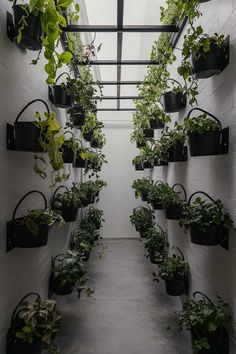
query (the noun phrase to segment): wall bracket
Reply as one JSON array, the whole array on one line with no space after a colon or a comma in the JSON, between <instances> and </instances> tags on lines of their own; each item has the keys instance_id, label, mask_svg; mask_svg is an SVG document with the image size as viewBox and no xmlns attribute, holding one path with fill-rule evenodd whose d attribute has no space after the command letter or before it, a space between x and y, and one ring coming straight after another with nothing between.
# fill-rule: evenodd
<instances>
[{"instance_id":1,"label":"wall bracket","mask_svg":"<svg viewBox=\"0 0 236 354\"><path fill-rule=\"evenodd\" d=\"M221 142L219 154L228 154L229 152L229 127L222 129L221 134Z\"/></svg>"},{"instance_id":2,"label":"wall bracket","mask_svg":"<svg viewBox=\"0 0 236 354\"><path fill-rule=\"evenodd\" d=\"M14 125L8 124L7 122L6 127L6 146L7 150L15 151L16 150L15 147L15 134Z\"/></svg>"},{"instance_id":3,"label":"wall bracket","mask_svg":"<svg viewBox=\"0 0 236 354\"><path fill-rule=\"evenodd\" d=\"M15 244L15 240L14 225L13 221L9 221L8 223L7 221L7 240L6 249L7 253L14 249L16 247Z\"/></svg>"},{"instance_id":4,"label":"wall bracket","mask_svg":"<svg viewBox=\"0 0 236 354\"><path fill-rule=\"evenodd\" d=\"M227 250L229 250L229 230L224 228L223 227L222 233L219 238L219 245L223 248Z\"/></svg>"}]
</instances>

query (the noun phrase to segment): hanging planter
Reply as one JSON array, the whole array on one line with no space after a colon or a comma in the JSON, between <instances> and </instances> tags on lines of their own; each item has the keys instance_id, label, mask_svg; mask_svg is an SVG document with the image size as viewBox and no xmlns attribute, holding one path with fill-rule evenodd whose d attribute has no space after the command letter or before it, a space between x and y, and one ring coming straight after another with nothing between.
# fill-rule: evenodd
<instances>
[{"instance_id":1,"label":"hanging planter","mask_svg":"<svg viewBox=\"0 0 236 354\"><path fill-rule=\"evenodd\" d=\"M163 262L160 268L159 275L165 282L166 291L168 295L173 296L180 296L187 293L188 289L188 283L189 265L187 261L185 261L183 254L178 247L174 247L179 251L181 256L172 255L174 257L167 257Z\"/></svg>"},{"instance_id":2,"label":"hanging planter","mask_svg":"<svg viewBox=\"0 0 236 354\"><path fill-rule=\"evenodd\" d=\"M152 117L149 122L150 126L150 128L155 130L156 129L163 129L165 126L165 122L164 122L158 118L156 118Z\"/></svg>"},{"instance_id":3,"label":"hanging planter","mask_svg":"<svg viewBox=\"0 0 236 354\"><path fill-rule=\"evenodd\" d=\"M72 293L73 292L74 284L66 280L62 282L59 277L54 274L58 272L58 275L63 272L64 274L67 265L69 268L69 264L64 266L65 269L63 269L63 264L61 264L63 260L64 259L62 258L67 256L63 254L60 254L53 258L52 259L51 267L52 269L52 273L49 282L49 292L51 296L54 292L54 294L59 295L68 295ZM58 261L58 264L55 263Z\"/></svg>"},{"instance_id":4,"label":"hanging planter","mask_svg":"<svg viewBox=\"0 0 236 354\"><path fill-rule=\"evenodd\" d=\"M72 190L70 193L69 189L65 186L59 186L55 191L52 198L52 208L55 210L60 211L61 214L65 222L72 222L76 221L78 209L78 204L75 202L77 202L74 198ZM59 189L60 189L63 188L67 191L63 194L58 196L59 197L56 196Z\"/></svg>"},{"instance_id":5,"label":"hanging planter","mask_svg":"<svg viewBox=\"0 0 236 354\"><path fill-rule=\"evenodd\" d=\"M72 95L69 95L66 90L66 84L60 84L62 85L57 84L56 85L50 86L49 87L49 99L56 107L65 108L69 108L71 107L73 103L73 99ZM65 72L58 76L58 77L56 80L56 84L60 78L64 75L66 75L69 77L70 77L68 73L66 72Z\"/></svg>"},{"instance_id":6,"label":"hanging planter","mask_svg":"<svg viewBox=\"0 0 236 354\"><path fill-rule=\"evenodd\" d=\"M78 149L78 142L77 144L75 137L74 139L74 134L70 131L66 131L64 134L70 133L72 137L71 139L65 140L62 146L62 150L63 154L62 156L64 163L66 163L73 164L75 159L76 150Z\"/></svg>"},{"instance_id":7,"label":"hanging planter","mask_svg":"<svg viewBox=\"0 0 236 354\"><path fill-rule=\"evenodd\" d=\"M191 337L193 353L202 354L229 354L229 336L224 326L231 321L231 317L229 313L229 306L219 296L216 305L203 293L197 290L193 295L193 299L187 299L183 305L183 310L178 314L179 318L179 323L180 329L185 328L191 332ZM195 298L198 293L203 297L199 300L196 300Z\"/></svg>"},{"instance_id":8,"label":"hanging planter","mask_svg":"<svg viewBox=\"0 0 236 354\"><path fill-rule=\"evenodd\" d=\"M86 118L86 114L84 109L80 106L78 105L74 105L73 107L68 110L68 112L70 116L70 120L73 125L73 127L77 128L82 126L85 125Z\"/></svg>"},{"instance_id":9,"label":"hanging planter","mask_svg":"<svg viewBox=\"0 0 236 354\"><path fill-rule=\"evenodd\" d=\"M156 224L156 225L159 229L158 231L155 227L151 228L145 232L145 239L144 243L146 248L148 252L148 256L147 256L152 264L156 264L161 265L168 254L168 248L167 235L160 225Z\"/></svg>"},{"instance_id":10,"label":"hanging planter","mask_svg":"<svg viewBox=\"0 0 236 354\"><path fill-rule=\"evenodd\" d=\"M149 161L144 161L143 164L143 169L152 169L153 167L152 163L148 162Z\"/></svg>"},{"instance_id":11,"label":"hanging planter","mask_svg":"<svg viewBox=\"0 0 236 354\"><path fill-rule=\"evenodd\" d=\"M31 12L29 12L29 5L16 5L16 1L14 1L13 5L14 27L15 37L19 36L18 35L21 31L21 38L20 45L22 48L34 51L38 51L42 49L42 42L41 38L42 34L41 19L41 12L36 16ZM26 23L22 31L22 20Z\"/></svg>"},{"instance_id":12,"label":"hanging planter","mask_svg":"<svg viewBox=\"0 0 236 354\"><path fill-rule=\"evenodd\" d=\"M186 96L183 92L183 89L180 83L177 81L173 79L169 79L169 81L171 81L177 83L179 87L179 90L177 91L169 91L164 93L163 98L164 111L167 113L171 113L178 112L185 108L186 106Z\"/></svg>"},{"instance_id":13,"label":"hanging planter","mask_svg":"<svg viewBox=\"0 0 236 354\"><path fill-rule=\"evenodd\" d=\"M168 166L168 162L163 160L159 160L154 162L154 167L157 167Z\"/></svg>"},{"instance_id":14,"label":"hanging planter","mask_svg":"<svg viewBox=\"0 0 236 354\"><path fill-rule=\"evenodd\" d=\"M140 164L135 164L135 170L138 171L143 171L144 170L143 165L142 163L138 163Z\"/></svg>"},{"instance_id":15,"label":"hanging planter","mask_svg":"<svg viewBox=\"0 0 236 354\"><path fill-rule=\"evenodd\" d=\"M42 192L36 191L30 191L18 202L13 212L12 221L7 223L7 251L9 251L15 247L24 248L29 248L42 247L46 245L48 240L48 236L50 227L46 222L46 216L44 222L44 215L43 211L37 216L37 210L34 210L35 215L30 214L26 216L22 217L16 219L16 213L18 208L24 199L29 195L33 193L39 193L43 198L45 206L45 214L47 211L47 203L46 198ZM55 216L51 213L50 218ZM33 228L30 227L33 222ZM35 231L35 226L37 228Z\"/></svg>"},{"instance_id":16,"label":"hanging planter","mask_svg":"<svg viewBox=\"0 0 236 354\"><path fill-rule=\"evenodd\" d=\"M145 146L146 144L145 140L144 142L136 142L136 146L137 148L141 148Z\"/></svg>"},{"instance_id":17,"label":"hanging planter","mask_svg":"<svg viewBox=\"0 0 236 354\"><path fill-rule=\"evenodd\" d=\"M187 205L183 211L180 221L180 226L184 226L185 228L190 230L190 236L191 242L195 244L209 246L213 246L220 245L226 249L229 247L228 241L229 233L228 231L230 227L233 227L233 222L229 214L224 211L223 206L220 200L215 200L205 192L200 191L193 193L190 197ZM191 201L194 196L199 193L204 195L211 200L211 204L198 198L191 204Z\"/></svg>"},{"instance_id":18,"label":"hanging planter","mask_svg":"<svg viewBox=\"0 0 236 354\"><path fill-rule=\"evenodd\" d=\"M151 184L148 194L148 201L151 205L154 210L163 210L163 205L161 197L163 185L165 184L161 181L156 181L152 186Z\"/></svg>"},{"instance_id":19,"label":"hanging planter","mask_svg":"<svg viewBox=\"0 0 236 354\"><path fill-rule=\"evenodd\" d=\"M214 40L214 37L208 37L209 41L213 41L210 44L210 49L207 51L205 51L203 45L198 51L197 55L191 54L191 60L192 68L194 76L198 79L205 79L217 75L222 72L229 63L229 41L225 41L220 47ZM205 36L203 39L205 40Z\"/></svg>"},{"instance_id":20,"label":"hanging planter","mask_svg":"<svg viewBox=\"0 0 236 354\"><path fill-rule=\"evenodd\" d=\"M146 138L154 138L154 130L152 129L144 129L143 131L145 139Z\"/></svg>"},{"instance_id":21,"label":"hanging planter","mask_svg":"<svg viewBox=\"0 0 236 354\"><path fill-rule=\"evenodd\" d=\"M146 231L154 226L154 218L155 218L153 210L149 207L138 207L133 209L133 213L130 217L130 222L131 220L132 225L134 225L137 232L139 232L141 238L145 237L145 233Z\"/></svg>"},{"instance_id":22,"label":"hanging planter","mask_svg":"<svg viewBox=\"0 0 236 354\"><path fill-rule=\"evenodd\" d=\"M89 131L91 132L83 133L83 137L86 141L91 142L93 137L93 131Z\"/></svg>"},{"instance_id":23,"label":"hanging planter","mask_svg":"<svg viewBox=\"0 0 236 354\"><path fill-rule=\"evenodd\" d=\"M224 154L228 153L229 149L229 128L222 129L221 123L218 118L202 109L198 108L193 108L189 113L185 120L185 124L189 140L190 156L204 156ZM204 113L198 117L191 119L190 116L194 110L198 110Z\"/></svg>"},{"instance_id":24,"label":"hanging planter","mask_svg":"<svg viewBox=\"0 0 236 354\"><path fill-rule=\"evenodd\" d=\"M176 182L171 189L170 193L167 193L167 194L163 199L165 214L166 219L175 220L179 220L181 217L184 203L188 202L187 201L187 196L186 191L182 184L177 183ZM177 185L181 187L184 194L184 200L181 200L181 199L178 194L174 190L174 189Z\"/></svg>"},{"instance_id":25,"label":"hanging planter","mask_svg":"<svg viewBox=\"0 0 236 354\"><path fill-rule=\"evenodd\" d=\"M169 148L168 151L168 162L182 162L187 160L187 147L183 144L185 143L177 143L176 145Z\"/></svg>"},{"instance_id":26,"label":"hanging planter","mask_svg":"<svg viewBox=\"0 0 236 354\"><path fill-rule=\"evenodd\" d=\"M22 151L35 152L43 152L43 148L40 144L41 128L36 125L36 121L23 121L19 122L19 119L24 112L29 106L35 102L41 102L45 105L48 115L49 113L49 109L47 104L44 100L40 99L36 99L29 102L20 112L17 116L15 121L14 126L7 124L7 149L12 150Z\"/></svg>"}]
</instances>

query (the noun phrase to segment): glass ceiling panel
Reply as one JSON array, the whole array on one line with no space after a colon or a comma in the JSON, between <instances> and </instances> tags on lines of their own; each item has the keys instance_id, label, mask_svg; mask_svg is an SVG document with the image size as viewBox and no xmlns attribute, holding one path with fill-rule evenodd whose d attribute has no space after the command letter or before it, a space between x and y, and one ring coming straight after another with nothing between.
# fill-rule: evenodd
<instances>
[{"instance_id":1,"label":"glass ceiling panel","mask_svg":"<svg viewBox=\"0 0 236 354\"><path fill-rule=\"evenodd\" d=\"M138 88L134 85L122 85L121 88L121 96L137 96L138 94Z\"/></svg>"},{"instance_id":2,"label":"glass ceiling panel","mask_svg":"<svg viewBox=\"0 0 236 354\"><path fill-rule=\"evenodd\" d=\"M166 0L130 0L124 0L124 25L156 25L160 23L160 6L166 5Z\"/></svg>"},{"instance_id":3,"label":"glass ceiling panel","mask_svg":"<svg viewBox=\"0 0 236 354\"><path fill-rule=\"evenodd\" d=\"M81 8L87 8L88 22L88 23L82 20L86 18L85 16L81 16L81 19L80 24L100 25L116 25L117 19L117 0L80 0L79 2L81 6Z\"/></svg>"},{"instance_id":4,"label":"glass ceiling panel","mask_svg":"<svg viewBox=\"0 0 236 354\"><path fill-rule=\"evenodd\" d=\"M102 100L104 101L99 102L101 101L98 101L97 106L97 108L117 108L117 100Z\"/></svg>"},{"instance_id":5,"label":"glass ceiling panel","mask_svg":"<svg viewBox=\"0 0 236 354\"><path fill-rule=\"evenodd\" d=\"M123 65L122 68L122 81L141 81L143 80L145 75L146 75L147 70L147 66L145 65Z\"/></svg>"},{"instance_id":6,"label":"glass ceiling panel","mask_svg":"<svg viewBox=\"0 0 236 354\"><path fill-rule=\"evenodd\" d=\"M103 95L104 96L116 96L117 94L117 86L115 85L104 85L102 89Z\"/></svg>"},{"instance_id":7,"label":"glass ceiling panel","mask_svg":"<svg viewBox=\"0 0 236 354\"><path fill-rule=\"evenodd\" d=\"M148 60L150 59L150 55L154 41L158 39L159 37L159 33L124 33L123 38L123 48L122 59L125 60Z\"/></svg>"},{"instance_id":8,"label":"glass ceiling panel","mask_svg":"<svg viewBox=\"0 0 236 354\"><path fill-rule=\"evenodd\" d=\"M102 81L116 81L117 79L117 66L113 65L99 65L98 68L100 72Z\"/></svg>"},{"instance_id":9,"label":"glass ceiling panel","mask_svg":"<svg viewBox=\"0 0 236 354\"><path fill-rule=\"evenodd\" d=\"M135 108L134 104L132 100L121 100L120 103L120 108Z\"/></svg>"}]
</instances>

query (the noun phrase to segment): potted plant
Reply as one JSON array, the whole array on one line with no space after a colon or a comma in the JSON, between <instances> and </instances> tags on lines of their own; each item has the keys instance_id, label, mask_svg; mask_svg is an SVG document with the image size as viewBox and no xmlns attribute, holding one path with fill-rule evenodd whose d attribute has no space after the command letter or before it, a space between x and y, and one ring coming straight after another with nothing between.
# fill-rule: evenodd
<instances>
[{"instance_id":1,"label":"potted plant","mask_svg":"<svg viewBox=\"0 0 236 354\"><path fill-rule=\"evenodd\" d=\"M190 111L188 115L185 119L185 129L188 136L189 141L190 153L191 156L200 156L217 155L220 153L221 141L221 123L216 117L209 113L199 108L195 108ZM204 113L198 116L190 118L191 113L195 110L198 110Z\"/></svg>"},{"instance_id":2,"label":"potted plant","mask_svg":"<svg viewBox=\"0 0 236 354\"><path fill-rule=\"evenodd\" d=\"M212 246L217 245L221 243L223 239L225 239L228 234L228 230L233 227L233 222L229 214L224 209L222 202L219 200L215 200L208 195L204 192L196 192L191 195L187 204L183 208L179 224L185 228L185 230L190 230L190 236L191 242L200 245L205 245ZM200 193L208 197L212 201L208 202L198 197L191 203L192 198L198 193Z\"/></svg>"},{"instance_id":3,"label":"potted plant","mask_svg":"<svg viewBox=\"0 0 236 354\"><path fill-rule=\"evenodd\" d=\"M186 192L184 188L181 184L177 183L172 186L171 188L167 183L163 188L162 196L161 198L165 213L165 217L168 219L173 220L179 220L181 217L182 211L187 199ZM180 197L180 192L175 191L175 187L177 187L177 186L181 187L182 190L184 194L184 200Z\"/></svg>"},{"instance_id":4,"label":"potted plant","mask_svg":"<svg viewBox=\"0 0 236 354\"><path fill-rule=\"evenodd\" d=\"M89 178L94 176L99 177L98 173L100 172L102 167L104 163L107 163L105 156L101 151L97 150L98 151L89 150L89 153L86 159L84 174L90 173L89 174Z\"/></svg>"},{"instance_id":5,"label":"potted plant","mask_svg":"<svg viewBox=\"0 0 236 354\"><path fill-rule=\"evenodd\" d=\"M133 213L130 217L130 222L131 220L132 225L134 225L136 229L140 234L140 235L142 238L146 235L145 234L146 231L154 226L154 217L155 219L154 213L152 209L148 207L138 207L133 209Z\"/></svg>"},{"instance_id":6,"label":"potted plant","mask_svg":"<svg viewBox=\"0 0 236 354\"><path fill-rule=\"evenodd\" d=\"M69 74L66 72L64 72L60 75L59 75L55 82L55 84L51 86L49 86L49 98L52 103L57 107L64 108L69 108L72 106L73 102L73 96L72 94L68 94L67 89L68 81L70 78ZM67 81L65 84L64 82L61 84L57 84L58 80L64 75L67 75Z\"/></svg>"},{"instance_id":7,"label":"potted plant","mask_svg":"<svg viewBox=\"0 0 236 354\"><path fill-rule=\"evenodd\" d=\"M68 109L69 117L70 121L67 124L68 127L73 128L79 128L84 125L85 125L86 119L86 114L84 108L77 104L74 104L72 108Z\"/></svg>"},{"instance_id":8,"label":"potted plant","mask_svg":"<svg viewBox=\"0 0 236 354\"><path fill-rule=\"evenodd\" d=\"M103 218L103 210L97 208L91 207L90 207L86 210L85 217L89 222L95 226L95 230L99 230L102 226L102 224L105 220Z\"/></svg>"},{"instance_id":9,"label":"potted plant","mask_svg":"<svg viewBox=\"0 0 236 354\"><path fill-rule=\"evenodd\" d=\"M75 158L76 152L79 148L79 145L77 141L74 137L74 134L70 131L66 131L64 134L70 133L71 134L71 138L65 140L62 146L63 155L62 156L64 163L68 163L72 164L73 163Z\"/></svg>"},{"instance_id":10,"label":"potted plant","mask_svg":"<svg viewBox=\"0 0 236 354\"><path fill-rule=\"evenodd\" d=\"M171 91L166 91L163 95L163 99L164 111L167 113L171 113L178 112L186 107L186 94L184 93L184 89L181 84L177 81L173 79L168 79L168 80L173 82L177 84Z\"/></svg>"},{"instance_id":11,"label":"potted plant","mask_svg":"<svg viewBox=\"0 0 236 354\"><path fill-rule=\"evenodd\" d=\"M132 163L135 167L135 170L138 171L142 171L144 170L143 165L143 157L140 155L136 156L132 161Z\"/></svg>"},{"instance_id":12,"label":"potted plant","mask_svg":"<svg viewBox=\"0 0 236 354\"><path fill-rule=\"evenodd\" d=\"M95 148L102 149L106 143L106 140L105 135L102 131L103 125L103 123L99 122L97 127L94 129L91 142L91 147Z\"/></svg>"},{"instance_id":13,"label":"potted plant","mask_svg":"<svg viewBox=\"0 0 236 354\"><path fill-rule=\"evenodd\" d=\"M228 304L223 301L218 295L217 298L217 302L213 303L207 296L200 292L194 292L194 298L189 298L184 302L182 311L178 315L179 330L186 329L191 331L192 349L194 354L225 354L229 353L229 338L224 326L231 321ZM205 296L199 300L195 299L196 293Z\"/></svg>"},{"instance_id":14,"label":"potted plant","mask_svg":"<svg viewBox=\"0 0 236 354\"><path fill-rule=\"evenodd\" d=\"M52 84L55 79L57 69L63 65L71 62L73 56L71 52L67 51L60 53L57 50L57 44L63 30L67 25L66 19L64 15L68 9L73 7L72 13L73 11L74 16L78 18L79 5L72 1L65 3L45 0L40 2L28 2L28 4L18 5L15 2L13 6L14 20L14 25L18 44L24 48L32 50L40 50L39 54L36 59L32 60L32 64L36 65L40 57L42 46L44 47L44 55L47 62L45 66L45 71L48 75L47 80L47 84ZM50 19L50 26L48 26L48 19Z\"/></svg>"},{"instance_id":15,"label":"potted plant","mask_svg":"<svg viewBox=\"0 0 236 354\"><path fill-rule=\"evenodd\" d=\"M95 202L97 195L98 191L99 193L100 188L96 182L96 181L89 180L89 181L81 183L82 184L73 183L72 186L71 190L76 193L79 193L81 200L81 206L85 207L90 204L92 204Z\"/></svg>"},{"instance_id":16,"label":"potted plant","mask_svg":"<svg viewBox=\"0 0 236 354\"><path fill-rule=\"evenodd\" d=\"M90 153L90 149L86 147L85 148L80 140L79 139L80 145L76 152L75 158L73 166L75 168L85 168L86 166L87 160L89 159Z\"/></svg>"},{"instance_id":17,"label":"potted plant","mask_svg":"<svg viewBox=\"0 0 236 354\"><path fill-rule=\"evenodd\" d=\"M79 254L75 252L68 250L66 254L61 254L55 257L52 261L52 269L51 282L52 292L58 295L67 295L71 294L74 288L76 289L79 297L80 297L82 290L86 290L87 296L91 296L91 294L95 291L91 289L86 287L85 288L85 283L90 279L86 276L86 272L83 269L83 264Z\"/></svg>"},{"instance_id":18,"label":"potted plant","mask_svg":"<svg viewBox=\"0 0 236 354\"><path fill-rule=\"evenodd\" d=\"M44 348L49 353L58 353L58 350L54 340L59 330L59 324L61 317L58 313L56 306L56 302L52 300L45 300L43 301L39 295L35 293L30 293L23 297L14 310L12 315L10 327L7 336L7 353L12 354L41 354ZM36 296L35 300L31 302L25 300L30 296Z\"/></svg>"},{"instance_id":19,"label":"potted plant","mask_svg":"<svg viewBox=\"0 0 236 354\"><path fill-rule=\"evenodd\" d=\"M170 122L170 117L166 115L163 109L158 106L159 107L155 107L150 113L149 120L149 124L151 129L163 129L165 126L165 122L166 124L169 120Z\"/></svg>"},{"instance_id":20,"label":"potted plant","mask_svg":"<svg viewBox=\"0 0 236 354\"><path fill-rule=\"evenodd\" d=\"M174 255L171 257L166 257L160 267L159 274L160 278L164 280L167 294L173 296L178 296L182 295L187 292L188 288L188 283L189 265L187 261L186 262L181 252L181 256Z\"/></svg>"},{"instance_id":21,"label":"potted plant","mask_svg":"<svg viewBox=\"0 0 236 354\"><path fill-rule=\"evenodd\" d=\"M137 148L141 148L146 146L147 140L145 137L143 129L138 127L139 128L135 128L131 135L130 140L132 142L136 142L136 144Z\"/></svg>"},{"instance_id":22,"label":"potted plant","mask_svg":"<svg viewBox=\"0 0 236 354\"><path fill-rule=\"evenodd\" d=\"M155 141L155 143L152 143L152 145L150 149L150 158L151 163L154 167L167 166L168 166L168 158L167 151L165 145L166 144L163 144L162 136L159 141Z\"/></svg>"},{"instance_id":23,"label":"potted plant","mask_svg":"<svg viewBox=\"0 0 236 354\"><path fill-rule=\"evenodd\" d=\"M47 245L49 231L51 226L57 222L61 225L65 222L59 213L47 207L47 202L45 197L42 192L36 191L30 191L18 202L14 210L11 223L13 228L14 238L14 242L16 247L24 248L28 248L41 247ZM18 218L16 218L16 213L19 206L26 197L33 193L37 193L41 195L44 199L45 209L33 209L28 211L28 214Z\"/></svg>"},{"instance_id":24,"label":"potted plant","mask_svg":"<svg viewBox=\"0 0 236 354\"><path fill-rule=\"evenodd\" d=\"M153 184L153 180L149 177L143 177L145 178L135 180L133 183L132 187L135 191L135 196L136 198L141 197L142 199L142 201L148 201L148 197L149 191L151 187Z\"/></svg>"},{"instance_id":25,"label":"potted plant","mask_svg":"<svg viewBox=\"0 0 236 354\"><path fill-rule=\"evenodd\" d=\"M186 138L186 134L184 128L176 122L175 121L174 129L170 130L169 127L166 127L162 135L160 140L163 147L167 153L167 156L168 162L179 162L186 161L186 149L184 145L185 143Z\"/></svg>"},{"instance_id":26,"label":"potted plant","mask_svg":"<svg viewBox=\"0 0 236 354\"><path fill-rule=\"evenodd\" d=\"M167 235L165 231L158 225L156 225L159 229L159 230L154 227L147 230L144 234L144 239L145 237L144 243L146 248L148 252L148 256L152 264L156 264L161 265L165 258L167 257L168 253L168 246Z\"/></svg>"},{"instance_id":27,"label":"potted plant","mask_svg":"<svg viewBox=\"0 0 236 354\"><path fill-rule=\"evenodd\" d=\"M149 202L152 206L154 210L163 210L163 206L162 199L163 190L165 190L165 183L164 183L161 181L157 181L151 185L149 189L148 196L148 204Z\"/></svg>"},{"instance_id":28,"label":"potted plant","mask_svg":"<svg viewBox=\"0 0 236 354\"><path fill-rule=\"evenodd\" d=\"M95 239L94 238L94 234L89 230L77 228L73 230L71 239L70 244L71 250L78 253L84 261L88 261L90 254L92 250Z\"/></svg>"},{"instance_id":29,"label":"potted plant","mask_svg":"<svg viewBox=\"0 0 236 354\"><path fill-rule=\"evenodd\" d=\"M65 186L59 186L55 191L52 198L52 208L60 212L65 222L72 222L76 221L78 209L81 205L82 204L81 197L79 193L71 190L71 191ZM66 191L62 193L58 193L59 189L60 189L62 188L66 189Z\"/></svg>"},{"instance_id":30,"label":"potted plant","mask_svg":"<svg viewBox=\"0 0 236 354\"><path fill-rule=\"evenodd\" d=\"M98 124L97 118L95 114L93 113L88 113L86 117L86 124L82 127L81 128L82 135L85 140L90 142L91 140L92 142L93 134L94 130L97 128Z\"/></svg>"}]
</instances>

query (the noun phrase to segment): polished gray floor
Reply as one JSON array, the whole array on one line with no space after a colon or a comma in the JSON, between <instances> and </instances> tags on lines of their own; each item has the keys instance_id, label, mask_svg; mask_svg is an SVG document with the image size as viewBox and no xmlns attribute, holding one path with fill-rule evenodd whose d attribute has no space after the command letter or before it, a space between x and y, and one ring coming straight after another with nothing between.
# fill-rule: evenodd
<instances>
[{"instance_id":1,"label":"polished gray floor","mask_svg":"<svg viewBox=\"0 0 236 354\"><path fill-rule=\"evenodd\" d=\"M74 294L63 297L55 297L63 314L62 326L58 340L62 354L191 354L188 334L175 330L176 318L175 312L181 309L180 299L171 297L165 294L163 283L158 284L152 282L152 272L156 270L144 256L144 248L142 242L137 239L107 239L102 241L107 248L105 257L101 260L96 252L91 257L86 267L90 275L91 281L96 288L95 299L82 297L79 301ZM171 329L167 330L168 325Z\"/></svg>"}]
</instances>

